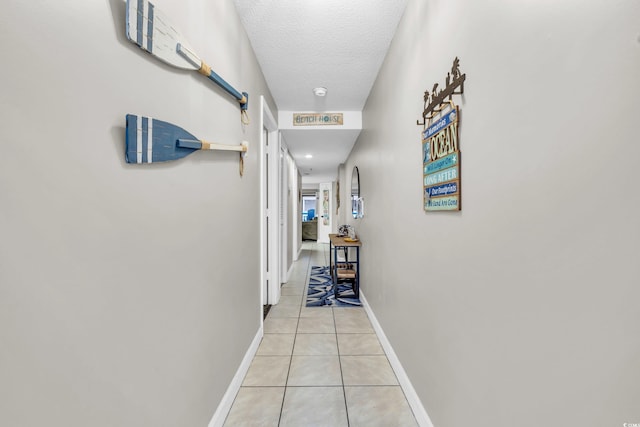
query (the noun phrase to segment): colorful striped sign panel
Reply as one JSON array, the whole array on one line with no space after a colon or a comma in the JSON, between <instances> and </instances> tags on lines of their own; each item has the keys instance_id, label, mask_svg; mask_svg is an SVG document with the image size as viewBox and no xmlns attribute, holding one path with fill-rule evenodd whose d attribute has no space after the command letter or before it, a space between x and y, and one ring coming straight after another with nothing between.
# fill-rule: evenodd
<instances>
[{"instance_id":1,"label":"colorful striped sign panel","mask_svg":"<svg viewBox=\"0 0 640 427\"><path fill-rule=\"evenodd\" d=\"M428 198L457 194L458 194L459 190L459 181L458 180L446 183L430 187L425 187L425 197Z\"/></svg>"},{"instance_id":2,"label":"colorful striped sign panel","mask_svg":"<svg viewBox=\"0 0 640 427\"><path fill-rule=\"evenodd\" d=\"M424 186L429 186L457 179L459 178L458 173L459 171L457 166L432 174L424 176Z\"/></svg>"},{"instance_id":3,"label":"colorful striped sign panel","mask_svg":"<svg viewBox=\"0 0 640 427\"><path fill-rule=\"evenodd\" d=\"M431 125L423 131L423 139L427 139L439 132L457 119L457 108L451 111Z\"/></svg>"},{"instance_id":4,"label":"colorful striped sign panel","mask_svg":"<svg viewBox=\"0 0 640 427\"><path fill-rule=\"evenodd\" d=\"M435 161L427 163L423 170L425 175L434 173L450 167L456 166L458 162L458 153L456 152Z\"/></svg>"},{"instance_id":5,"label":"colorful striped sign panel","mask_svg":"<svg viewBox=\"0 0 640 427\"><path fill-rule=\"evenodd\" d=\"M460 210L460 203L459 194L454 196L449 196L436 198L432 198L425 201L425 210L432 211L455 210Z\"/></svg>"}]
</instances>

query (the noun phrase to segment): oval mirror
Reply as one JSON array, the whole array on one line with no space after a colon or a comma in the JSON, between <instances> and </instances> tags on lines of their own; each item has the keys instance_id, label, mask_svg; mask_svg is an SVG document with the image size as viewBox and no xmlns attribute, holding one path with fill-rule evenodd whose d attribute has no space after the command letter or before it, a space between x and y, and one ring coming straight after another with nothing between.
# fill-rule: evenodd
<instances>
[{"instance_id":1,"label":"oval mirror","mask_svg":"<svg viewBox=\"0 0 640 427\"><path fill-rule=\"evenodd\" d=\"M352 214L353 218L359 218L359 210L360 188L359 171L357 166L354 166L352 173L351 188L351 198Z\"/></svg>"}]
</instances>

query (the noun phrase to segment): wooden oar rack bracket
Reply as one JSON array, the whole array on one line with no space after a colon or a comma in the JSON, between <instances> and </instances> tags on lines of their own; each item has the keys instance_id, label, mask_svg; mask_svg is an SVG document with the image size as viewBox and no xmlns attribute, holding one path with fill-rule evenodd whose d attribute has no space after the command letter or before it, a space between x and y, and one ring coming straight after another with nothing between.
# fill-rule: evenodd
<instances>
[{"instance_id":1,"label":"wooden oar rack bracket","mask_svg":"<svg viewBox=\"0 0 640 427\"><path fill-rule=\"evenodd\" d=\"M459 66L459 60L457 56L453 62L451 70L447 75L444 89L438 90L438 83L434 84L430 93L428 90L424 92L424 110L422 114L422 123L417 119L416 124L425 128L431 119L438 115L442 110L451 104L453 95L462 95L464 92L464 82L466 78L466 74L461 74Z\"/></svg>"}]
</instances>

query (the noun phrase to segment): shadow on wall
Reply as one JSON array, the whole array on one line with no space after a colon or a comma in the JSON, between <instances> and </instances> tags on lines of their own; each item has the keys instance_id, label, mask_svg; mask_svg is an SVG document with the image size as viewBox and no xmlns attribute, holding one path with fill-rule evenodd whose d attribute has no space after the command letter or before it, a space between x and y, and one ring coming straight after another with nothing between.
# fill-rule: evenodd
<instances>
[{"instance_id":1,"label":"shadow on wall","mask_svg":"<svg viewBox=\"0 0 640 427\"><path fill-rule=\"evenodd\" d=\"M107 0L109 1L113 17L114 26L116 37L118 41L121 45L126 45L131 48L135 47L127 40L125 32L126 30L126 23L125 19L126 15L126 0Z\"/></svg>"}]
</instances>

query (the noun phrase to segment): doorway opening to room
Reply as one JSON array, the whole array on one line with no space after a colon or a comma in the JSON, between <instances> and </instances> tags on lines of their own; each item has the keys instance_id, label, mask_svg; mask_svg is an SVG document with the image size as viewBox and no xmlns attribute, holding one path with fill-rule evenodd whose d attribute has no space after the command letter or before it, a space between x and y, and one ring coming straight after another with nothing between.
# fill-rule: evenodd
<instances>
[{"instance_id":1,"label":"doorway opening to room","mask_svg":"<svg viewBox=\"0 0 640 427\"><path fill-rule=\"evenodd\" d=\"M303 222L310 221L316 218L316 206L317 202L316 195L314 194L312 195L307 195L303 196L303 200L302 219Z\"/></svg>"},{"instance_id":2,"label":"doorway opening to room","mask_svg":"<svg viewBox=\"0 0 640 427\"><path fill-rule=\"evenodd\" d=\"M317 221L318 217L317 210L317 194L315 191L311 193L303 193L302 200L302 240L310 240L317 241Z\"/></svg>"}]
</instances>

